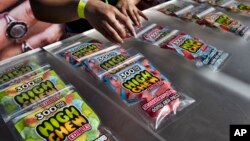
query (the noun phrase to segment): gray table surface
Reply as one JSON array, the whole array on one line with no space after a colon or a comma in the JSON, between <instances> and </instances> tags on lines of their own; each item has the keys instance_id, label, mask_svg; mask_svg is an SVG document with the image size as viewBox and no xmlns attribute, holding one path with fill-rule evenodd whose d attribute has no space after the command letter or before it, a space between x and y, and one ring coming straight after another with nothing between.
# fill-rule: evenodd
<instances>
[{"instance_id":1,"label":"gray table surface","mask_svg":"<svg viewBox=\"0 0 250 141\"><path fill-rule=\"evenodd\" d=\"M74 68L60 59L49 53L42 51L33 54L47 63L48 61L59 74L66 81L73 84L79 91L83 97L94 109L99 114L104 125L108 126L121 140L130 141L154 141L158 140L179 141L187 140L188 141L225 141L229 140L229 124L250 124L250 76L249 72L250 66L249 58L250 50L250 42L244 40L230 33L215 30L192 23L187 23L176 18L167 16L153 10L147 10L146 13L150 18L150 22L164 25L184 31L189 34L199 37L218 48L230 53L231 55L219 72L212 72L206 69L198 69L193 62L171 51L165 49L161 49L146 43L141 42L135 39L128 39L122 46L126 48L135 48L143 54L163 73L168 77L176 89L195 99L196 103L186 110L174 120L170 121L162 128L155 132L148 128L143 121L110 90L102 83L96 80L87 73L79 69ZM1 141L9 141L13 140L12 136L3 122L0 128ZM44 48L49 51L53 48L73 42L82 37L84 33L62 42L56 43ZM234 18L240 20L245 24L250 24L250 18L229 13ZM95 31L91 31L85 34L105 42L105 38Z\"/></svg>"}]
</instances>

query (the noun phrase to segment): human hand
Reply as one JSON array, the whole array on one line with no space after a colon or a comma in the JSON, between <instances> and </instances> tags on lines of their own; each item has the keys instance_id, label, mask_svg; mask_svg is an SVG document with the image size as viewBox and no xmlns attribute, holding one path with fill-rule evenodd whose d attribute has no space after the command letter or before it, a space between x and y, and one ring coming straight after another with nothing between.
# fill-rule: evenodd
<instances>
[{"instance_id":1,"label":"human hand","mask_svg":"<svg viewBox=\"0 0 250 141\"><path fill-rule=\"evenodd\" d=\"M0 40L1 44L0 49L0 60L2 60L22 53L22 42L24 41L29 44L32 48L38 48L50 44L59 40L63 34L65 29L63 24L53 24L49 23L41 22L35 19L32 12L28 1L24 1L23 3L9 11L9 15L15 19L16 20L20 21L24 21L29 27L27 34L23 37L21 41L17 43L12 40L11 40L6 37L6 33L7 23L5 19L3 18L0 19Z\"/></svg>"},{"instance_id":2,"label":"human hand","mask_svg":"<svg viewBox=\"0 0 250 141\"><path fill-rule=\"evenodd\" d=\"M128 29L131 34L131 35L135 35L135 32L131 22L128 17L127 17L123 14L116 8L108 4L101 2L103 1L89 0L86 5L85 12L85 16L89 23L96 29L112 42L117 43L123 43L123 38L125 38L126 34L125 29L126 27ZM125 28L124 27L120 24L124 24Z\"/></svg>"},{"instance_id":3,"label":"human hand","mask_svg":"<svg viewBox=\"0 0 250 141\"><path fill-rule=\"evenodd\" d=\"M123 14L129 17L130 17L130 18L136 26L140 26L141 25L141 21L140 16L144 18L146 20L148 20L147 16L141 11L136 7L136 4L140 1L136 0L118 0L118 2L116 6Z\"/></svg>"}]
</instances>

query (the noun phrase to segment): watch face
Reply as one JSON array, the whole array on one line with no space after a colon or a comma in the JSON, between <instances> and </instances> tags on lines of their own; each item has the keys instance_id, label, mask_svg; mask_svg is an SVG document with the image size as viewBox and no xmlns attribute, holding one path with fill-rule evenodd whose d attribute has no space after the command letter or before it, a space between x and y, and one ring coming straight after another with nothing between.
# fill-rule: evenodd
<instances>
[{"instance_id":1,"label":"watch face","mask_svg":"<svg viewBox=\"0 0 250 141\"><path fill-rule=\"evenodd\" d=\"M8 37L14 39L22 38L27 32L27 28L28 29L26 24L23 22L13 22L9 24L6 31Z\"/></svg>"}]
</instances>

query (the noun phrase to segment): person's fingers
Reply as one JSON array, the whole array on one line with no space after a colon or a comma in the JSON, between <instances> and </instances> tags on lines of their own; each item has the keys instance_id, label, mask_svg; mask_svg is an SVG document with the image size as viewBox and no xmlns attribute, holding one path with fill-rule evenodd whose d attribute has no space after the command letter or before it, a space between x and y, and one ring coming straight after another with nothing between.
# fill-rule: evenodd
<instances>
[{"instance_id":1,"label":"person's fingers","mask_svg":"<svg viewBox=\"0 0 250 141\"><path fill-rule=\"evenodd\" d=\"M63 34L63 29L62 25L56 24L54 24L50 26L42 32L35 35L29 38L26 42L33 48L37 48L42 47L44 46L55 42L58 41Z\"/></svg>"},{"instance_id":2,"label":"person's fingers","mask_svg":"<svg viewBox=\"0 0 250 141\"><path fill-rule=\"evenodd\" d=\"M44 29L46 29L52 25L51 23L47 23L38 21L39 22L36 22L33 26L29 28L29 30L24 38L24 40L26 40L35 35L44 31L46 30Z\"/></svg>"},{"instance_id":3,"label":"person's fingers","mask_svg":"<svg viewBox=\"0 0 250 141\"><path fill-rule=\"evenodd\" d=\"M129 18L124 15L117 10L115 10L116 18L122 22L131 34L131 35L135 36L135 31L131 22Z\"/></svg>"},{"instance_id":4,"label":"person's fingers","mask_svg":"<svg viewBox=\"0 0 250 141\"><path fill-rule=\"evenodd\" d=\"M125 27L121 27L123 26L118 22L120 21L118 21L114 18L110 18L109 20L108 18L107 22L106 22L102 23L106 25L107 26L108 26L107 23L108 22L109 25L123 38L126 36L126 32L124 28Z\"/></svg>"},{"instance_id":5,"label":"person's fingers","mask_svg":"<svg viewBox=\"0 0 250 141\"><path fill-rule=\"evenodd\" d=\"M135 13L133 8L129 8L128 12L129 10L129 16L133 22L136 26L139 26L139 22L136 16L137 16L136 13L137 15L136 11Z\"/></svg>"},{"instance_id":6,"label":"person's fingers","mask_svg":"<svg viewBox=\"0 0 250 141\"><path fill-rule=\"evenodd\" d=\"M102 24L102 27L109 35L116 43L123 43L123 40L122 39L118 34L113 27L106 22Z\"/></svg>"},{"instance_id":7,"label":"person's fingers","mask_svg":"<svg viewBox=\"0 0 250 141\"><path fill-rule=\"evenodd\" d=\"M10 11L9 14L12 17L16 20L25 22L29 27L30 27L36 23L37 21L34 17L30 7L30 5L28 1L26 1L24 2ZM0 19L0 42L1 44L0 49L2 49L11 45L12 43L13 45L14 40L10 40L10 39L6 37L7 22L6 22L5 18L1 18L3 19ZM29 30L28 31L29 33Z\"/></svg>"},{"instance_id":8,"label":"person's fingers","mask_svg":"<svg viewBox=\"0 0 250 141\"><path fill-rule=\"evenodd\" d=\"M24 1L23 3L19 5L15 8L9 12L9 16L10 15L16 20L23 21L29 26L30 26L34 25L37 20L35 18L31 9L31 7L29 1Z\"/></svg>"},{"instance_id":9,"label":"person's fingers","mask_svg":"<svg viewBox=\"0 0 250 141\"><path fill-rule=\"evenodd\" d=\"M113 37L112 39L109 34L101 27L99 26L95 26L95 29L98 31L105 37L110 41L114 43L116 43L114 39L113 41Z\"/></svg>"},{"instance_id":10,"label":"person's fingers","mask_svg":"<svg viewBox=\"0 0 250 141\"><path fill-rule=\"evenodd\" d=\"M129 16L128 15L126 8L122 8L121 11L125 16Z\"/></svg>"},{"instance_id":11,"label":"person's fingers","mask_svg":"<svg viewBox=\"0 0 250 141\"><path fill-rule=\"evenodd\" d=\"M144 18L145 20L149 20L147 16L141 11L137 9L140 16Z\"/></svg>"},{"instance_id":12,"label":"person's fingers","mask_svg":"<svg viewBox=\"0 0 250 141\"><path fill-rule=\"evenodd\" d=\"M8 46L8 47L1 50L0 51L0 61L14 56L18 55L22 53L21 46L21 44L14 44L10 46Z\"/></svg>"}]
</instances>

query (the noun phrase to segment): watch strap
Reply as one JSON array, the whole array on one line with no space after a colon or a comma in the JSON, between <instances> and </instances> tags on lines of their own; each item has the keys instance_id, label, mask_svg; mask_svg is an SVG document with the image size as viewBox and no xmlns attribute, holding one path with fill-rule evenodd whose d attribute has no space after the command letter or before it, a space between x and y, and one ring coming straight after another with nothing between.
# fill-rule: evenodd
<instances>
[{"instance_id":1,"label":"watch strap","mask_svg":"<svg viewBox=\"0 0 250 141\"><path fill-rule=\"evenodd\" d=\"M7 13L5 14L4 15L4 16L8 24L14 21L15 21L15 19L8 15L8 13Z\"/></svg>"}]
</instances>

